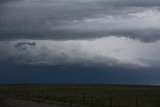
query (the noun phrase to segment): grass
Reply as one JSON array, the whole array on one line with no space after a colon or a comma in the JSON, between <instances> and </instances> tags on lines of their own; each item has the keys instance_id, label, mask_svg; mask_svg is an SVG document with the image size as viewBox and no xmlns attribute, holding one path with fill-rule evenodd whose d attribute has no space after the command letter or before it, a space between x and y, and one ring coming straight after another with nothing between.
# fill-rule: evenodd
<instances>
[{"instance_id":1,"label":"grass","mask_svg":"<svg viewBox=\"0 0 160 107\"><path fill-rule=\"evenodd\" d=\"M94 84L56 84L50 85L52 84L36 85L28 84L25 84L21 85L0 85L0 94L3 95L12 97L16 99L21 99L38 101L47 102L45 101L51 102L53 101L67 103L71 104L75 106L88 107L160 107L160 87L156 86L148 86L128 85L114 85Z\"/></svg>"}]
</instances>

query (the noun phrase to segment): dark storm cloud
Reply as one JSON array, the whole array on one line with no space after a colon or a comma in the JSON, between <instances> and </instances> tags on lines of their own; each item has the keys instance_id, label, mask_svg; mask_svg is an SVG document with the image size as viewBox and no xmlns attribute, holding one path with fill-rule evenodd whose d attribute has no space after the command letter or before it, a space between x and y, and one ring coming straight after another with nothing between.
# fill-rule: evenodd
<instances>
[{"instance_id":1,"label":"dark storm cloud","mask_svg":"<svg viewBox=\"0 0 160 107\"><path fill-rule=\"evenodd\" d=\"M19 0L0 0L0 3L5 3L10 2L21 1Z\"/></svg>"},{"instance_id":2,"label":"dark storm cloud","mask_svg":"<svg viewBox=\"0 0 160 107\"><path fill-rule=\"evenodd\" d=\"M24 45L35 46L37 44L34 42L29 43L31 42L20 42L16 44L15 47L20 47Z\"/></svg>"},{"instance_id":3,"label":"dark storm cloud","mask_svg":"<svg viewBox=\"0 0 160 107\"><path fill-rule=\"evenodd\" d=\"M80 0L82 1L76 0L44 0L46 1L38 0L0 0L0 40L9 39L55 39L59 40L82 39L89 39L96 38L113 35L118 37L122 36L131 38L135 39L139 39L145 42L155 41L159 39L160 30L159 26L160 8L159 10L160 5L160 1L154 0ZM95 21L90 22L86 21L91 19ZM103 23L103 20L110 21ZM108 18L108 17L112 16L109 20ZM143 17L140 17L142 13ZM153 18L151 17L153 13ZM155 17L157 19L152 19ZM114 22L118 20L115 24ZM105 17L107 16L107 20ZM149 19L145 19L149 17Z\"/></svg>"},{"instance_id":4,"label":"dark storm cloud","mask_svg":"<svg viewBox=\"0 0 160 107\"><path fill-rule=\"evenodd\" d=\"M14 64L7 63L3 64L0 64L0 83L48 83L96 83L107 84L105 83L114 84L112 83L118 84L122 83L123 84L150 84L155 85L155 84L159 85L160 78L159 77L160 73L158 69L154 69L152 68L148 69L130 70L127 69L114 67L115 68L105 67L84 67L76 65L64 66L42 66L20 65ZM13 72L10 71L15 71ZM122 72L119 71L124 71Z\"/></svg>"},{"instance_id":5,"label":"dark storm cloud","mask_svg":"<svg viewBox=\"0 0 160 107\"><path fill-rule=\"evenodd\" d=\"M35 46L36 46L36 43L34 42L20 42L16 44L15 43L15 48L20 48L24 50L28 49L27 48L27 46L32 46L30 47Z\"/></svg>"}]
</instances>

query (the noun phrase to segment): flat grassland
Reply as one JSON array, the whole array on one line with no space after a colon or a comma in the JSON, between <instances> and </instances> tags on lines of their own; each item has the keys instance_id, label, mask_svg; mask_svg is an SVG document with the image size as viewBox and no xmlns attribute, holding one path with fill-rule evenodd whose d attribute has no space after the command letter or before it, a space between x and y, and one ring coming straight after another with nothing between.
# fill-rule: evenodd
<instances>
[{"instance_id":1,"label":"flat grassland","mask_svg":"<svg viewBox=\"0 0 160 107\"><path fill-rule=\"evenodd\" d=\"M7 85L2 84L4 85L0 85L0 95L4 97L9 97L15 99L20 99L34 101L38 102L42 102L55 103L53 102L69 104L70 106L79 107L160 107L160 87L158 86L151 86L131 85L121 85L91 84L23 84L19 85L17 84L13 85L5 84Z\"/></svg>"}]
</instances>

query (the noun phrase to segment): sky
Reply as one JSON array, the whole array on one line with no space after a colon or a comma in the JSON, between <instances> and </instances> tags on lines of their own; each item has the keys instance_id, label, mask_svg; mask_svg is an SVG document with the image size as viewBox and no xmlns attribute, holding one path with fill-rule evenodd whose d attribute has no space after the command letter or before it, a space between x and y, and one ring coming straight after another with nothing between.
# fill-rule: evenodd
<instances>
[{"instance_id":1,"label":"sky","mask_svg":"<svg viewBox=\"0 0 160 107\"><path fill-rule=\"evenodd\" d=\"M160 1L156 0L44 0L0 0L0 83L88 83L111 84L133 84L156 85L160 85L160 65Z\"/></svg>"}]
</instances>

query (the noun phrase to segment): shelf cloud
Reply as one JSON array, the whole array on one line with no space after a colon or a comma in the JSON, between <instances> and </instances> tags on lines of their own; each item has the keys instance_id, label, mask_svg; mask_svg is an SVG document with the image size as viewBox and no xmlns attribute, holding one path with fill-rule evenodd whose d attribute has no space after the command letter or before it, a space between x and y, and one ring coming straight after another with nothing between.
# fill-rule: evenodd
<instances>
[{"instance_id":1,"label":"shelf cloud","mask_svg":"<svg viewBox=\"0 0 160 107\"><path fill-rule=\"evenodd\" d=\"M65 83L69 82L70 83L88 83L89 81L92 83L123 83L127 84L129 83L158 84L159 80L160 59L160 0L0 0L0 75L0 83L7 82L22 82L31 81L28 83L34 83L34 81L44 83L53 83L61 81Z\"/></svg>"},{"instance_id":2,"label":"shelf cloud","mask_svg":"<svg viewBox=\"0 0 160 107\"><path fill-rule=\"evenodd\" d=\"M137 39L143 42L152 42L156 41L160 39L160 1L154 0L93 0L44 0L46 1L38 0L0 0L0 40L23 39L48 40L52 39L53 40L69 40L92 39L111 36L122 37L127 37L133 39Z\"/></svg>"},{"instance_id":3,"label":"shelf cloud","mask_svg":"<svg viewBox=\"0 0 160 107\"><path fill-rule=\"evenodd\" d=\"M86 0L15 0L0 0L0 58L1 62L9 60L17 63L38 65L37 64L51 65L68 64L100 65L111 66L136 67L144 67L157 66L159 63L159 51L156 51L159 49L160 29L160 2L156 0Z\"/></svg>"}]
</instances>

